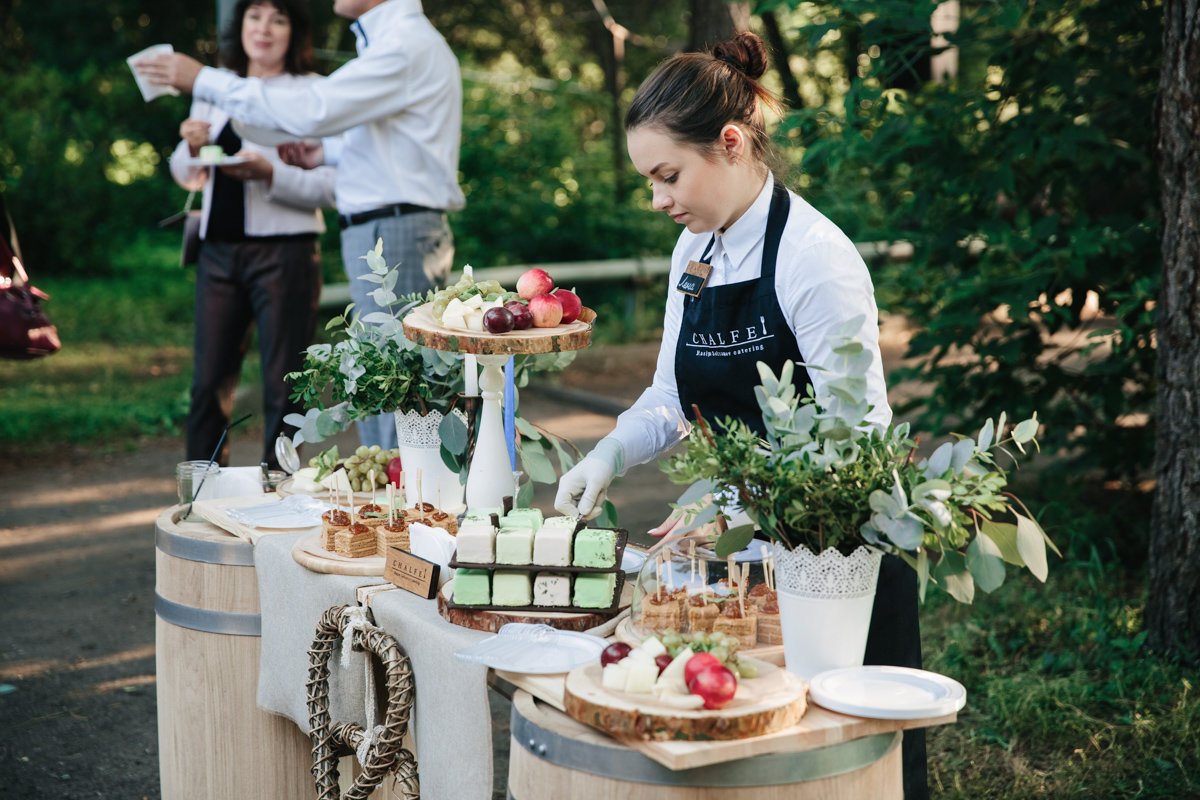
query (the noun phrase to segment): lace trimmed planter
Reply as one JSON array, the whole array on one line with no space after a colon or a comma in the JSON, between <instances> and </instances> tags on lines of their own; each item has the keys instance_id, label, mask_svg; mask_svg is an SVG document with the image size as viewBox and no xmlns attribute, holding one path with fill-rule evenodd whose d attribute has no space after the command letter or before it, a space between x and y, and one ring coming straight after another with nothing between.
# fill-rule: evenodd
<instances>
[{"instance_id":1,"label":"lace trimmed planter","mask_svg":"<svg viewBox=\"0 0 1200 800\"><path fill-rule=\"evenodd\" d=\"M394 414L399 449L404 471L405 496L409 505L415 504L418 496L418 470L420 475L420 496L423 502L432 503L452 514L463 509L464 487L457 474L446 467L441 457L439 427L444 417L441 412L431 411L423 415L415 410L402 411L396 410ZM465 425L467 420L462 410L454 409L452 413L460 417Z\"/></svg>"},{"instance_id":2,"label":"lace trimmed planter","mask_svg":"<svg viewBox=\"0 0 1200 800\"><path fill-rule=\"evenodd\" d=\"M832 548L817 555L802 547L790 551L774 543L775 571L787 669L806 680L828 669L862 665L882 555L879 551L860 546L847 557Z\"/></svg>"}]
</instances>

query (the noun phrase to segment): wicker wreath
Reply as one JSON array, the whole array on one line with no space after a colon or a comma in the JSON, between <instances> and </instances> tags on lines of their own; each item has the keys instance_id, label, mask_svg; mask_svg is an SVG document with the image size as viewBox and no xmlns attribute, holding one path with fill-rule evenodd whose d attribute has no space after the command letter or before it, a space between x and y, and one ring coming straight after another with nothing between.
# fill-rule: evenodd
<instances>
[{"instance_id":1,"label":"wicker wreath","mask_svg":"<svg viewBox=\"0 0 1200 800\"><path fill-rule=\"evenodd\" d=\"M376 627L356 628L352 634L352 649L376 655L382 664L386 675L387 704L382 729L371 741L359 775L345 795L339 795L338 758L355 752L363 742L366 732L358 723L332 722L329 713L329 660L342 633L347 605L327 609L317 626L315 638L309 653L309 676L307 684L307 701L313 757L312 772L320 800L365 800L389 773L396 772L396 783L406 800L420 800L416 757L402 746L415 696L415 687L410 660L393 637Z\"/></svg>"}]
</instances>

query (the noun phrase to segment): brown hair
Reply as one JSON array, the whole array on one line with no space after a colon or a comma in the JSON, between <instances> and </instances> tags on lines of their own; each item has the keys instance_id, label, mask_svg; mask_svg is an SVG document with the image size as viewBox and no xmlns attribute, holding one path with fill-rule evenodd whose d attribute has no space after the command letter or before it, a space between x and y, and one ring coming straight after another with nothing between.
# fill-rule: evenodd
<instances>
[{"instance_id":1,"label":"brown hair","mask_svg":"<svg viewBox=\"0 0 1200 800\"><path fill-rule=\"evenodd\" d=\"M639 88L625 117L625 131L646 126L660 127L679 142L690 144L708 154L716 145L721 130L726 124L735 123L743 127L749 138L752 155L764 163L775 162L760 103L780 112L782 104L757 81L767 69L767 50L762 40L754 33L744 32L714 46L710 52L679 54L662 63Z\"/></svg>"},{"instance_id":2,"label":"brown hair","mask_svg":"<svg viewBox=\"0 0 1200 800\"><path fill-rule=\"evenodd\" d=\"M291 24L291 35L284 58L284 72L297 75L311 72L314 62L311 32L311 20L307 4L304 0L239 0L221 37L221 63L242 77L247 75L249 58L243 47L241 35L245 14L253 5L269 5L288 18Z\"/></svg>"}]
</instances>

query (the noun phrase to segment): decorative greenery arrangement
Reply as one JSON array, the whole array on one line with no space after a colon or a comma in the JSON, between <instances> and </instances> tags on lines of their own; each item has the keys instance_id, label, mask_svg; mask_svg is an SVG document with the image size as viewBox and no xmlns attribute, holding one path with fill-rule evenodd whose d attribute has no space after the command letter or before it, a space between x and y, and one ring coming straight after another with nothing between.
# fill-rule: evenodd
<instances>
[{"instance_id":1,"label":"decorative greenery arrangement","mask_svg":"<svg viewBox=\"0 0 1200 800\"><path fill-rule=\"evenodd\" d=\"M862 319L852 320L838 332L837 361L829 371L836 376L815 396L798 397L792 380L793 364L788 361L777 378L766 364L758 363L762 384L755 389L767 437L763 440L742 421L726 419L710 425L700 416L684 451L663 466L676 483L697 482L679 502L696 516L738 505L755 523L731 528L718 538L717 553L723 557L748 545L756 527L788 550L803 546L817 553L832 547L846 554L863 544L900 556L917 571L922 599L930 577L962 602L972 602L975 587L990 593L1004 583L1005 562L1028 569L1043 582L1047 573L1046 546L1054 547L1023 504L1006 490L1007 474L996 464L995 451L1035 445L1039 423L1035 415L1007 430L1005 416L987 421L976 437L944 443L928 458L915 462L916 442L910 438L908 423L879 428L867 422L866 375L872 356L848 333L858 329Z\"/></svg>"},{"instance_id":2,"label":"decorative greenery arrangement","mask_svg":"<svg viewBox=\"0 0 1200 800\"><path fill-rule=\"evenodd\" d=\"M462 360L458 355L417 345L403 334L402 318L409 310L430 300L433 293L397 296L394 290L399 274L382 259L382 239L363 257L371 271L359 278L377 285L370 296L383 310L358 317L352 313L352 305L328 323L325 330L340 329L341 337L335 343L311 345L306 352L304 369L286 376L293 387L292 398L308 409L304 415L291 414L284 420L298 429L293 442L319 442L345 429L351 422L377 414L415 409L424 414L436 410L444 415L440 428L443 462L465 482L469 443L468 426L451 411L458 406L463 388ZM557 455L560 473L572 468L579 454L572 445L540 429L518 415L515 422L519 436L518 449L523 470L533 482L556 483L558 476L550 456ZM527 385L532 373L562 370L574 360L574 352L515 357L514 382L517 390ZM532 483L523 483L518 502L532 500Z\"/></svg>"}]
</instances>

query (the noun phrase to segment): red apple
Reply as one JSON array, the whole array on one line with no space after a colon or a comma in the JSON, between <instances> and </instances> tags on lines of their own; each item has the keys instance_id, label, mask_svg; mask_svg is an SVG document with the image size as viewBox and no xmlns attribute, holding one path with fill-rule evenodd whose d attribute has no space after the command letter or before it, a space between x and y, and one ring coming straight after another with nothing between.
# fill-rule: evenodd
<instances>
[{"instance_id":1,"label":"red apple","mask_svg":"<svg viewBox=\"0 0 1200 800\"><path fill-rule=\"evenodd\" d=\"M609 664L618 663L626 658L632 650L631 646L622 642L615 642L607 647L601 654L600 659L601 666L608 666Z\"/></svg>"},{"instance_id":2,"label":"red apple","mask_svg":"<svg viewBox=\"0 0 1200 800\"><path fill-rule=\"evenodd\" d=\"M506 333L514 329L515 320L511 311L503 307L495 307L487 310L483 316L483 325L491 334L499 334Z\"/></svg>"},{"instance_id":3,"label":"red apple","mask_svg":"<svg viewBox=\"0 0 1200 800\"><path fill-rule=\"evenodd\" d=\"M582 302L575 292L561 288L553 290L552 295L560 301L563 307L562 324L568 324L578 319L582 310Z\"/></svg>"},{"instance_id":4,"label":"red apple","mask_svg":"<svg viewBox=\"0 0 1200 800\"><path fill-rule=\"evenodd\" d=\"M547 272L539 268L534 268L525 272L518 280L516 285L518 293L522 299L529 300L536 296L547 294L553 290L554 286L553 281Z\"/></svg>"},{"instance_id":5,"label":"red apple","mask_svg":"<svg viewBox=\"0 0 1200 800\"><path fill-rule=\"evenodd\" d=\"M718 709L728 704L733 698L737 689L737 680L732 671L722 665L712 666L697 673L694 678L687 683L690 692L702 698L706 709Z\"/></svg>"},{"instance_id":6,"label":"red apple","mask_svg":"<svg viewBox=\"0 0 1200 800\"><path fill-rule=\"evenodd\" d=\"M655 663L658 668L659 674L660 674L672 663L673 659L668 653L664 653L655 657Z\"/></svg>"},{"instance_id":7,"label":"red apple","mask_svg":"<svg viewBox=\"0 0 1200 800\"><path fill-rule=\"evenodd\" d=\"M533 319L527 304L518 300L513 300L506 303L504 307L508 309L514 318L514 329L519 330L524 330L530 328L533 324Z\"/></svg>"},{"instance_id":8,"label":"red apple","mask_svg":"<svg viewBox=\"0 0 1200 800\"><path fill-rule=\"evenodd\" d=\"M400 457L394 457L387 463L386 470L389 482L399 488L401 486L402 464Z\"/></svg>"},{"instance_id":9,"label":"red apple","mask_svg":"<svg viewBox=\"0 0 1200 800\"><path fill-rule=\"evenodd\" d=\"M545 328L554 327L560 324L563 316L563 308L561 302L551 294L543 294L532 297L529 302L529 311L532 316L534 327Z\"/></svg>"},{"instance_id":10,"label":"red apple","mask_svg":"<svg viewBox=\"0 0 1200 800\"><path fill-rule=\"evenodd\" d=\"M710 653L702 651L694 654L687 662L684 669L684 680L685 684L690 684L694 677L706 668L723 666L722 662Z\"/></svg>"}]
</instances>

